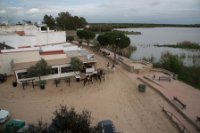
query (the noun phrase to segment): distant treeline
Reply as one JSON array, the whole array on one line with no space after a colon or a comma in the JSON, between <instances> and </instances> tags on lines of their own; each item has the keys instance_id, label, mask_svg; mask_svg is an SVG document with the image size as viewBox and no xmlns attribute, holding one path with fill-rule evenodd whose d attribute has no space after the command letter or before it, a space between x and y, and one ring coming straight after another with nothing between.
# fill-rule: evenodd
<instances>
[{"instance_id":1,"label":"distant treeline","mask_svg":"<svg viewBox=\"0 0 200 133\"><path fill-rule=\"evenodd\" d=\"M88 23L91 25L90 30L94 32L105 32L110 31L115 28L146 28L161 27L195 27L200 28L200 24L193 24L189 25L183 24L156 24L140 23Z\"/></svg>"},{"instance_id":2,"label":"distant treeline","mask_svg":"<svg viewBox=\"0 0 200 133\"><path fill-rule=\"evenodd\" d=\"M141 35L142 33L141 32L133 31L126 31L116 30L112 30L114 31L121 32L125 34L132 35Z\"/></svg>"},{"instance_id":3,"label":"distant treeline","mask_svg":"<svg viewBox=\"0 0 200 133\"><path fill-rule=\"evenodd\" d=\"M185 42L181 42L176 44L171 44L159 45L155 45L153 46L160 47L168 47L175 48L190 49L200 49L200 44L193 42L187 41L183 41Z\"/></svg>"},{"instance_id":4,"label":"distant treeline","mask_svg":"<svg viewBox=\"0 0 200 133\"><path fill-rule=\"evenodd\" d=\"M146 23L90 23L91 26L108 26L112 28L133 28L148 27L200 27L200 24L152 24L148 23L150 24Z\"/></svg>"}]
</instances>

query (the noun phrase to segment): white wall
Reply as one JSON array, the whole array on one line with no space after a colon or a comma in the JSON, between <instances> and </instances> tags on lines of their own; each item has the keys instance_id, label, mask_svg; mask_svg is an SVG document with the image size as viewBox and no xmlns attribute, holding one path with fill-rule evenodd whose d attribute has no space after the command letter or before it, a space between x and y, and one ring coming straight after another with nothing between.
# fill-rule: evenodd
<instances>
[{"instance_id":1,"label":"white wall","mask_svg":"<svg viewBox=\"0 0 200 133\"><path fill-rule=\"evenodd\" d=\"M66 65L56 66L51 67L53 68L57 67L59 71L58 70L58 74L53 74L45 76L41 76L41 80L45 80L59 78L68 77L72 77L76 75L76 74L80 74L81 73L77 71L75 72L61 73L60 68L63 66L67 66L70 64ZM15 71L17 82L20 83L23 81L25 81L31 79L35 79L35 81L39 81L39 78L38 77L28 78L22 79L18 79L17 73L18 75L18 73L27 72L27 70L25 69L21 70L17 70Z\"/></svg>"},{"instance_id":2,"label":"white wall","mask_svg":"<svg viewBox=\"0 0 200 133\"><path fill-rule=\"evenodd\" d=\"M0 42L4 42L8 45L12 47L17 48L23 46L27 46L27 45L29 46L40 45L53 44L66 42L66 39L65 32L39 32L35 35L31 36L20 36L16 34L10 34L4 35L0 35Z\"/></svg>"},{"instance_id":3,"label":"white wall","mask_svg":"<svg viewBox=\"0 0 200 133\"><path fill-rule=\"evenodd\" d=\"M65 54L57 54L56 56L54 55L41 55L41 59L42 58L46 60L59 59L63 59L67 57L67 55Z\"/></svg>"},{"instance_id":4,"label":"white wall","mask_svg":"<svg viewBox=\"0 0 200 133\"><path fill-rule=\"evenodd\" d=\"M0 35L0 42L5 42L6 44L7 45L8 45L12 47L17 48L23 46L28 46L26 45L31 46L37 45L36 36L20 36L16 34L12 34L10 35Z\"/></svg>"},{"instance_id":5,"label":"white wall","mask_svg":"<svg viewBox=\"0 0 200 133\"><path fill-rule=\"evenodd\" d=\"M14 25L12 26L0 26L0 31L7 32L7 33L11 33L17 31L24 31L26 35L36 35L39 30L36 26L32 25Z\"/></svg>"},{"instance_id":6,"label":"white wall","mask_svg":"<svg viewBox=\"0 0 200 133\"><path fill-rule=\"evenodd\" d=\"M37 43L38 45L53 44L66 42L66 36L64 31L62 32L38 32L37 37L36 35Z\"/></svg>"},{"instance_id":7,"label":"white wall","mask_svg":"<svg viewBox=\"0 0 200 133\"><path fill-rule=\"evenodd\" d=\"M26 52L19 52L5 53L1 53L0 56L0 73L14 74L13 73L13 71L11 67L11 62L13 59L14 63L26 62L37 61L40 59L41 59L41 58L38 51L28 51Z\"/></svg>"}]
</instances>

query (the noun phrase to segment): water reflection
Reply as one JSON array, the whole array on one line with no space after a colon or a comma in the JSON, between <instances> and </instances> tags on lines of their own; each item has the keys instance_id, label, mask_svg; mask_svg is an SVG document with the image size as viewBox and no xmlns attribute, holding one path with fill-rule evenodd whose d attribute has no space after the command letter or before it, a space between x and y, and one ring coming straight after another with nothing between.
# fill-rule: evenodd
<instances>
[{"instance_id":1,"label":"water reflection","mask_svg":"<svg viewBox=\"0 0 200 133\"><path fill-rule=\"evenodd\" d=\"M133 59L151 58L152 56L157 62L160 58L161 54L167 52L167 51L173 54L175 54L181 57L186 65L190 65L197 64L200 60L200 51L196 50L188 50L175 48L159 47L155 47L154 44L161 44L159 45L166 44L175 44L178 42L188 41L195 42L200 44L200 28L173 28L167 27L169 28L133 28L121 29L119 30L130 31L135 31L140 32L143 34L141 35L127 35L130 37L132 45L134 45L137 47L137 51L136 51L132 54L130 58Z\"/></svg>"}]
</instances>

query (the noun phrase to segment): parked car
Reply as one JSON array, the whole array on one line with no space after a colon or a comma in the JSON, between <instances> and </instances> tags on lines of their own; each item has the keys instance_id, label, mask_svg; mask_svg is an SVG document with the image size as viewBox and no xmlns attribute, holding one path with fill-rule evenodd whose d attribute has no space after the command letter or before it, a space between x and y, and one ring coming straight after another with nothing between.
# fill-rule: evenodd
<instances>
[{"instance_id":1,"label":"parked car","mask_svg":"<svg viewBox=\"0 0 200 133\"><path fill-rule=\"evenodd\" d=\"M2 124L7 121L10 117L10 113L8 111L1 109L0 110L0 124Z\"/></svg>"},{"instance_id":2,"label":"parked car","mask_svg":"<svg viewBox=\"0 0 200 133\"><path fill-rule=\"evenodd\" d=\"M99 128L100 126L101 133L116 133L116 130L114 125L112 121L110 120L102 120L104 121L100 121L98 124Z\"/></svg>"},{"instance_id":3,"label":"parked car","mask_svg":"<svg viewBox=\"0 0 200 133\"><path fill-rule=\"evenodd\" d=\"M19 130L25 126L25 121L24 120L16 119L11 119L13 120L9 120L6 124L6 127L5 132L8 133L15 133Z\"/></svg>"}]
</instances>

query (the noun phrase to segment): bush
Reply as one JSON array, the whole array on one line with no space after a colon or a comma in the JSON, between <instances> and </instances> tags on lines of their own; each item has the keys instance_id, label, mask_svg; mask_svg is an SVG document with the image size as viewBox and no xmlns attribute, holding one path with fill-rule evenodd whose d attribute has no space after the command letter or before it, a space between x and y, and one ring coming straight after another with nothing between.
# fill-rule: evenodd
<instances>
[{"instance_id":1,"label":"bush","mask_svg":"<svg viewBox=\"0 0 200 133\"><path fill-rule=\"evenodd\" d=\"M160 61L161 67L173 72L177 74L180 72L183 66L183 62L182 61L177 55L173 55L167 52L167 53L162 54L161 57Z\"/></svg>"},{"instance_id":2,"label":"bush","mask_svg":"<svg viewBox=\"0 0 200 133\"><path fill-rule=\"evenodd\" d=\"M73 57L72 59L71 57L71 62L70 63L73 70L74 71L81 71L83 68L83 63L79 58L75 57Z\"/></svg>"},{"instance_id":3,"label":"bush","mask_svg":"<svg viewBox=\"0 0 200 133\"><path fill-rule=\"evenodd\" d=\"M166 53L161 56L160 62L156 63L154 63L154 67L163 68L173 72L177 74L178 74L178 79L183 81L191 85L200 89L200 66L185 66L182 61L178 56L170 54L171 53Z\"/></svg>"},{"instance_id":4,"label":"bush","mask_svg":"<svg viewBox=\"0 0 200 133\"><path fill-rule=\"evenodd\" d=\"M72 42L74 39L74 37L72 36L67 36L66 41Z\"/></svg>"},{"instance_id":5,"label":"bush","mask_svg":"<svg viewBox=\"0 0 200 133\"><path fill-rule=\"evenodd\" d=\"M55 116L50 124L48 126L47 124L42 122L43 121L39 121L38 124L34 125L34 124L29 125L29 127L28 131L25 132L29 133L61 133L59 132L65 133L63 132L70 133L97 133L98 129L97 126L91 126L91 113L86 110L82 111L81 113L77 113L74 108L67 108L67 106L65 106L61 105L59 109L58 109L54 112L54 116Z\"/></svg>"},{"instance_id":6,"label":"bush","mask_svg":"<svg viewBox=\"0 0 200 133\"><path fill-rule=\"evenodd\" d=\"M40 87L42 85L46 85L46 81L44 80L40 80L39 83Z\"/></svg>"}]
</instances>

